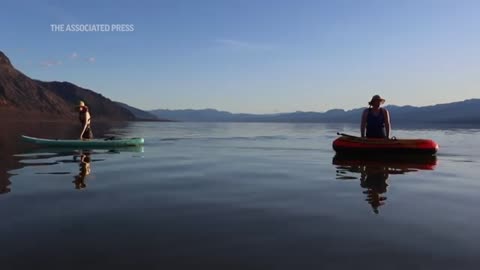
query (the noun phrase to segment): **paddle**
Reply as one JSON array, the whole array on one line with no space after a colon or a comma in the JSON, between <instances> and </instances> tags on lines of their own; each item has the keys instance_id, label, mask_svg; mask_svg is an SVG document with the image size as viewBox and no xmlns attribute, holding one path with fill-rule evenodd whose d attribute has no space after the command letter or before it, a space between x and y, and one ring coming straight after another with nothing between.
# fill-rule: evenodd
<instances>
[{"instance_id":1,"label":"paddle","mask_svg":"<svg viewBox=\"0 0 480 270\"><path fill-rule=\"evenodd\" d=\"M360 137L347 134L343 133L337 132L337 135L348 137L355 138L360 138Z\"/></svg>"},{"instance_id":2,"label":"paddle","mask_svg":"<svg viewBox=\"0 0 480 270\"><path fill-rule=\"evenodd\" d=\"M351 135L343 133L337 132L337 135L343 136L351 138L361 138L361 137ZM388 140L396 140L398 139L394 136L390 137L392 138L385 138ZM364 139L365 139L367 138L362 138Z\"/></svg>"}]
</instances>

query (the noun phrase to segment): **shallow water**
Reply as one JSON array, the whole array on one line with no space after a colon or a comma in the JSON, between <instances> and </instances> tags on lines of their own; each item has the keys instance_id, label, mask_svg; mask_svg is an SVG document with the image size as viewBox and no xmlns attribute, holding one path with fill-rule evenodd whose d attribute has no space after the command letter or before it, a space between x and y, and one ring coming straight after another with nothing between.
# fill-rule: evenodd
<instances>
[{"instance_id":1,"label":"shallow water","mask_svg":"<svg viewBox=\"0 0 480 270\"><path fill-rule=\"evenodd\" d=\"M0 179L0 266L4 269L31 269L39 266L43 269L131 269L173 269L184 268L251 269L477 269L480 262L480 216L479 147L480 129L417 129L395 130L393 134L399 138L431 138L441 144L437 159L385 160L336 159L330 144L338 132L358 133L356 126L319 124L211 123L158 123L148 122L108 127L97 133L144 137L147 144L141 149L79 151L75 149L39 149L17 141L18 134L29 130L30 135L55 136L44 129L13 127L2 143L9 151L3 151ZM63 136L73 136L74 131L66 130Z\"/></svg>"}]
</instances>

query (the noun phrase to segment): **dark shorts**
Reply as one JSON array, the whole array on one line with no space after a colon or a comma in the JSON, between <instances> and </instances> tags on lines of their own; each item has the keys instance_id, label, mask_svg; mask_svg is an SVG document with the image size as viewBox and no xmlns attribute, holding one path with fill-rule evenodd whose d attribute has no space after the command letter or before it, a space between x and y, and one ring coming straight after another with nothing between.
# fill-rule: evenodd
<instances>
[{"instance_id":1,"label":"dark shorts","mask_svg":"<svg viewBox=\"0 0 480 270\"><path fill-rule=\"evenodd\" d=\"M83 139L93 139L93 133L90 125L88 125L85 131L82 136Z\"/></svg>"}]
</instances>

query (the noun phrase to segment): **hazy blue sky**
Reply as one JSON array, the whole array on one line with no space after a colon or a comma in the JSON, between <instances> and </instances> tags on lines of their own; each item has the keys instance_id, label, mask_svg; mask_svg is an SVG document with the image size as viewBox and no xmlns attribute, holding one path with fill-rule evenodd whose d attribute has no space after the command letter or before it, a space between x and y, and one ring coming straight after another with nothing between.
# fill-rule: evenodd
<instances>
[{"instance_id":1,"label":"hazy blue sky","mask_svg":"<svg viewBox=\"0 0 480 270\"><path fill-rule=\"evenodd\" d=\"M0 21L0 49L8 55L15 66L31 77L42 80L68 81L96 91L112 99L128 103L143 109L166 108L214 108L236 112L272 113L301 110L308 111L322 111L333 108L352 108L364 106L372 95L378 93L386 98L388 104L423 105L461 100L480 96L480 1L454 0L370 0L292 1L283 0L97 1L8 1L2 1ZM133 24L134 32L53 32L50 24Z\"/></svg>"}]
</instances>

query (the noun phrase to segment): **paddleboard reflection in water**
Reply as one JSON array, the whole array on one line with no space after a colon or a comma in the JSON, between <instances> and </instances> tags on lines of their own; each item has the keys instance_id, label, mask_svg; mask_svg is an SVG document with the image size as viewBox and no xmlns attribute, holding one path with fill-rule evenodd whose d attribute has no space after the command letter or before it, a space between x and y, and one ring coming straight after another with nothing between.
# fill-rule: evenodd
<instances>
[{"instance_id":1,"label":"paddleboard reflection in water","mask_svg":"<svg viewBox=\"0 0 480 270\"><path fill-rule=\"evenodd\" d=\"M342 155L336 154L332 162L336 167L336 179L341 180L360 180L360 185L364 190L361 192L366 195L365 199L372 209L375 214L379 214L379 208L387 202L388 180L390 175L395 174L404 174L414 172L421 170L434 170L437 164L437 160L436 156L376 156Z\"/></svg>"}]
</instances>

